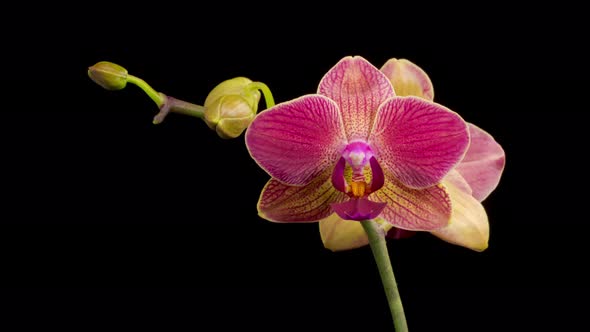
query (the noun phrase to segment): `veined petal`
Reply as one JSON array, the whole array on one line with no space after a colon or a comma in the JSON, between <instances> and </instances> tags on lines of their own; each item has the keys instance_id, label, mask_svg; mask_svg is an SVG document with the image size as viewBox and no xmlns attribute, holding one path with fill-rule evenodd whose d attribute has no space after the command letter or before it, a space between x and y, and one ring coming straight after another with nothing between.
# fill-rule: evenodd
<instances>
[{"instance_id":1,"label":"veined petal","mask_svg":"<svg viewBox=\"0 0 590 332\"><path fill-rule=\"evenodd\" d=\"M307 95L291 101L280 104L260 113L251 124L246 133L246 144L253 159L275 179L290 185L306 185L327 168L332 168L338 159L346 141L338 108L334 101L319 95Z\"/></svg>"},{"instance_id":2,"label":"veined petal","mask_svg":"<svg viewBox=\"0 0 590 332\"><path fill-rule=\"evenodd\" d=\"M505 154L502 148L494 139L491 135L474 125L469 123L468 125L471 137L471 142L465 156L459 165L455 168L469 184L472 189L474 197L481 202L496 188L498 184L505 165Z\"/></svg>"},{"instance_id":3,"label":"veined petal","mask_svg":"<svg viewBox=\"0 0 590 332\"><path fill-rule=\"evenodd\" d=\"M269 180L262 191L258 204L258 212L261 217L270 221L277 222L316 222L332 214L332 210L330 204L344 201L347 197L344 193L338 191L331 185L331 169L328 169L322 174L307 185L303 186L290 186L282 183L275 179Z\"/></svg>"},{"instance_id":4,"label":"veined petal","mask_svg":"<svg viewBox=\"0 0 590 332\"><path fill-rule=\"evenodd\" d=\"M391 173L405 185L414 188L424 188L432 186L440 182L445 175L462 159L469 144L469 133L466 123L458 114L438 104L415 97L395 97L385 102L379 109L369 141L374 151L375 156L383 168Z\"/></svg>"},{"instance_id":5,"label":"veined petal","mask_svg":"<svg viewBox=\"0 0 590 332\"><path fill-rule=\"evenodd\" d=\"M366 140L373 124L374 117L381 103L395 95L391 84L386 76L362 57L346 57L339 61L322 79L317 92L335 101L340 108L347 138L352 141L357 139Z\"/></svg>"},{"instance_id":6,"label":"veined petal","mask_svg":"<svg viewBox=\"0 0 590 332\"><path fill-rule=\"evenodd\" d=\"M325 248L334 251L340 251L358 248L370 244L367 235L362 226L358 221L344 220L335 213L319 221L319 225L321 238ZM375 221L380 225L383 232L385 233L393 227L381 218L376 218Z\"/></svg>"},{"instance_id":7,"label":"veined petal","mask_svg":"<svg viewBox=\"0 0 590 332\"><path fill-rule=\"evenodd\" d=\"M451 217L451 202L444 187L440 185L433 186L425 189L412 189L403 185L390 174L385 171L385 185L379 190L369 196L369 199L387 203L387 205L380 216L395 227L407 230L428 231L439 229L447 225Z\"/></svg>"},{"instance_id":8,"label":"veined petal","mask_svg":"<svg viewBox=\"0 0 590 332\"><path fill-rule=\"evenodd\" d=\"M431 233L447 242L458 245L477 251L483 251L488 247L489 231L489 225L487 215L481 203L472 196L458 188L448 181L442 181L450 197L452 205L452 215L450 223L446 227L431 232Z\"/></svg>"},{"instance_id":9,"label":"veined petal","mask_svg":"<svg viewBox=\"0 0 590 332\"><path fill-rule=\"evenodd\" d=\"M432 101L434 97L434 91L432 83L427 74L419 67L413 63L405 59L398 59L392 58L385 63L381 70L388 78L391 82L397 96L416 96L427 100Z\"/></svg>"}]
</instances>

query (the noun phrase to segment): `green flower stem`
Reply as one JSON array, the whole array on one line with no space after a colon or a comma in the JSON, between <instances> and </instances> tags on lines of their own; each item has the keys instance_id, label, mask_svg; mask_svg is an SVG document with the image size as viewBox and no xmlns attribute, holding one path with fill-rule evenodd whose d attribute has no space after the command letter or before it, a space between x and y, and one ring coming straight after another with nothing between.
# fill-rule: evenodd
<instances>
[{"instance_id":1,"label":"green flower stem","mask_svg":"<svg viewBox=\"0 0 590 332\"><path fill-rule=\"evenodd\" d=\"M360 222L368 236L371 249L376 262L385 291L392 316L395 329L396 332L407 332L408 330L407 324L401 300L397 286L387 248L384 234L377 223L371 220L367 220Z\"/></svg>"},{"instance_id":2,"label":"green flower stem","mask_svg":"<svg viewBox=\"0 0 590 332\"><path fill-rule=\"evenodd\" d=\"M187 115L199 118L203 118L204 114L205 107L187 102L178 99L174 99L171 102L171 111L175 113ZM168 97L170 99L172 98Z\"/></svg>"},{"instance_id":3,"label":"green flower stem","mask_svg":"<svg viewBox=\"0 0 590 332\"><path fill-rule=\"evenodd\" d=\"M158 92L143 80L137 77L128 74L127 82L135 85L142 89L158 106L160 108L160 112L154 117L153 123L158 124L162 122L169 112L172 112L187 115L199 118L203 118L204 114L204 107L199 105L194 104L170 97Z\"/></svg>"},{"instance_id":4,"label":"green flower stem","mask_svg":"<svg viewBox=\"0 0 590 332\"><path fill-rule=\"evenodd\" d=\"M157 105L160 108L165 104L166 100L165 95L164 97L143 80L139 78L132 75L128 75L127 78L127 82L135 85L142 89Z\"/></svg>"},{"instance_id":5,"label":"green flower stem","mask_svg":"<svg viewBox=\"0 0 590 332\"><path fill-rule=\"evenodd\" d=\"M275 102L272 94L270 90L267 85L261 82L253 82L249 84L248 83L248 88L252 90L261 90L264 96L265 100L266 108L270 108L274 106Z\"/></svg>"}]
</instances>

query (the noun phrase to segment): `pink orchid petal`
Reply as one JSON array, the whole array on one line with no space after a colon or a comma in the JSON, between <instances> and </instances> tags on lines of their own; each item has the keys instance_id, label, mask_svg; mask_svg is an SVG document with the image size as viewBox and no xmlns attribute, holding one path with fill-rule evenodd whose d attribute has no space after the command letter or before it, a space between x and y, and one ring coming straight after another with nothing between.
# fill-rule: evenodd
<instances>
[{"instance_id":1,"label":"pink orchid petal","mask_svg":"<svg viewBox=\"0 0 590 332\"><path fill-rule=\"evenodd\" d=\"M340 251L354 249L370 244L367 235L362 226L358 221L344 220L335 213L319 221L319 225L321 238L325 248L334 251ZM381 218L377 218L373 220L378 223L382 232L385 233L393 227Z\"/></svg>"},{"instance_id":2,"label":"pink orchid petal","mask_svg":"<svg viewBox=\"0 0 590 332\"><path fill-rule=\"evenodd\" d=\"M405 185L414 188L424 188L432 186L440 182L445 175L462 159L469 144L469 133L466 123L459 115L440 105L415 97L394 97L386 102L380 107L375 120L375 124L369 140L378 161L385 170L390 172Z\"/></svg>"},{"instance_id":3,"label":"pink orchid petal","mask_svg":"<svg viewBox=\"0 0 590 332\"><path fill-rule=\"evenodd\" d=\"M347 220L351 220L362 221L377 218L386 206L386 203L374 202L364 198L353 198L342 203L332 203L331 206L334 211L342 218Z\"/></svg>"},{"instance_id":4,"label":"pink orchid petal","mask_svg":"<svg viewBox=\"0 0 590 332\"><path fill-rule=\"evenodd\" d=\"M391 84L385 75L363 58L359 56L355 57L345 57L334 66L322 79L318 89L318 93L326 96L336 102L340 109L347 136L350 141L357 139L366 140L373 124L373 120L380 104L395 95Z\"/></svg>"},{"instance_id":5,"label":"pink orchid petal","mask_svg":"<svg viewBox=\"0 0 590 332\"><path fill-rule=\"evenodd\" d=\"M391 82L397 96L416 96L427 100L432 101L434 97L434 91L432 83L427 74L419 67L413 63L405 59L398 59L392 58L385 63L381 70L388 78Z\"/></svg>"},{"instance_id":6,"label":"pink orchid petal","mask_svg":"<svg viewBox=\"0 0 590 332\"><path fill-rule=\"evenodd\" d=\"M338 191L332 186L330 176L331 170L327 170L307 185L303 186L292 186L286 185L275 179L269 180L262 191L258 204L258 212L261 217L270 221L277 222L315 222L332 214L332 210L330 204L344 201L347 197L345 194Z\"/></svg>"},{"instance_id":7,"label":"pink orchid petal","mask_svg":"<svg viewBox=\"0 0 590 332\"><path fill-rule=\"evenodd\" d=\"M382 212L380 216L395 227L407 230L424 231L429 231L442 228L447 225L451 216L451 202L444 188L439 185L423 189L412 189L405 186L397 180L390 173L385 172L385 184L380 190L368 196L373 200L387 203L386 208Z\"/></svg>"},{"instance_id":8,"label":"pink orchid petal","mask_svg":"<svg viewBox=\"0 0 590 332\"><path fill-rule=\"evenodd\" d=\"M483 130L472 124L468 124L471 137L471 142L466 154L460 164L455 168L467 182L473 191L473 196L481 202L497 187L505 165L505 154L501 146L496 142L492 136Z\"/></svg>"},{"instance_id":9,"label":"pink orchid petal","mask_svg":"<svg viewBox=\"0 0 590 332\"><path fill-rule=\"evenodd\" d=\"M449 195L452 205L452 217L450 222L446 227L430 232L434 235L450 243L458 245L477 251L483 251L488 247L489 233L489 225L487 215L481 203L472 196L447 181L442 182Z\"/></svg>"},{"instance_id":10,"label":"pink orchid petal","mask_svg":"<svg viewBox=\"0 0 590 332\"><path fill-rule=\"evenodd\" d=\"M346 142L338 107L332 100L320 95L307 95L289 102L283 103L260 113L248 128L246 135L246 143L252 157L256 162L274 178L289 185L304 185L310 182L327 168L332 167L337 161Z\"/></svg>"}]
</instances>

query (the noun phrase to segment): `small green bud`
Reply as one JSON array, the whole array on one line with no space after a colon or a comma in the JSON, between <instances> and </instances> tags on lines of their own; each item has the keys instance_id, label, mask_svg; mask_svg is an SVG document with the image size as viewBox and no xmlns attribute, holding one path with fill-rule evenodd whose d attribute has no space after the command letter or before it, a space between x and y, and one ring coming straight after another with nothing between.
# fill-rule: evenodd
<instances>
[{"instance_id":1,"label":"small green bud","mask_svg":"<svg viewBox=\"0 0 590 332\"><path fill-rule=\"evenodd\" d=\"M108 90L119 90L125 88L127 83L128 73L126 69L116 64L109 62L105 61L101 61L93 66L89 67L88 76L96 83L104 88Z\"/></svg>"},{"instance_id":2,"label":"small green bud","mask_svg":"<svg viewBox=\"0 0 590 332\"><path fill-rule=\"evenodd\" d=\"M256 89L248 88L252 81L243 77L238 77L223 82L216 86L209 94L205 102L204 120L211 129L215 130L220 137L225 138L236 138L245 130L255 117L258 107L258 103L260 99L260 92Z\"/></svg>"}]
</instances>

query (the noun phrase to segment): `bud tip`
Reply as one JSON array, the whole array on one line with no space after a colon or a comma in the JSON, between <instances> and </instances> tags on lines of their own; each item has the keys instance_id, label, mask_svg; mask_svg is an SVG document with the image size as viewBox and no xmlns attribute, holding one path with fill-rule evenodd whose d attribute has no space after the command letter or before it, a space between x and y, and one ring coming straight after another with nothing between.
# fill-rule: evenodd
<instances>
[{"instance_id":1,"label":"bud tip","mask_svg":"<svg viewBox=\"0 0 590 332\"><path fill-rule=\"evenodd\" d=\"M127 78L128 74L126 69L116 64L109 62L105 61L101 61L92 66L88 68L88 74L89 78L99 85L108 90L118 90L122 89L126 86L127 82Z\"/></svg>"}]
</instances>

